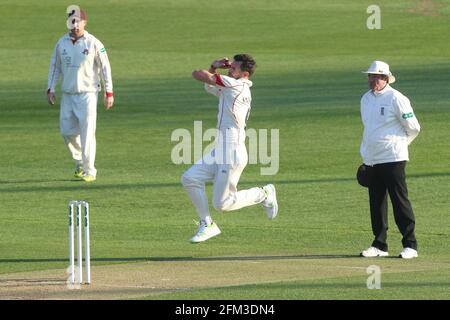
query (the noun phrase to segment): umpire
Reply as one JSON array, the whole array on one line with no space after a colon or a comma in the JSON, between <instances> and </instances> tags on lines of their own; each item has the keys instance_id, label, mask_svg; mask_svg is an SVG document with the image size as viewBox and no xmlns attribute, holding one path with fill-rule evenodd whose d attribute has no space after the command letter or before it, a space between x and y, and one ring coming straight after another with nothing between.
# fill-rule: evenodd
<instances>
[{"instance_id":1,"label":"umpire","mask_svg":"<svg viewBox=\"0 0 450 320\"><path fill-rule=\"evenodd\" d=\"M361 252L361 256L368 257L388 256L387 233L388 228L387 213L387 193L389 193L393 209L395 221L403 237L402 241L403 249L400 254L400 258L409 259L418 257L417 248L417 242L414 231L415 227L415 219L411 204L408 198L408 192L406 183L405 170L406 163L409 159L408 146L417 136L420 130L420 125L413 112L409 99L389 85L395 82L395 78L390 71L389 65L381 61L373 61L368 70L363 72L368 74L368 82L370 90L364 94L361 100L361 114L364 130L360 151L364 164L370 168L372 178L368 187L369 191L371 220L372 228L375 239L369 248Z\"/></svg>"}]
</instances>

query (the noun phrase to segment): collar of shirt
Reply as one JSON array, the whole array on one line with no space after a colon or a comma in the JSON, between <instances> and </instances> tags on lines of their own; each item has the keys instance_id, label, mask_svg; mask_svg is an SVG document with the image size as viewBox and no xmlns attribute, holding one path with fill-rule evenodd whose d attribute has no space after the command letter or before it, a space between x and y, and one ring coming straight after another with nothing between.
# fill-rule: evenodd
<instances>
[{"instance_id":1,"label":"collar of shirt","mask_svg":"<svg viewBox=\"0 0 450 320\"><path fill-rule=\"evenodd\" d=\"M73 42L73 38L71 37L71 33L70 31L66 34L65 39L68 40L72 40ZM83 35L76 40L83 38L86 38L89 33L87 33L89 32L85 30Z\"/></svg>"},{"instance_id":2,"label":"collar of shirt","mask_svg":"<svg viewBox=\"0 0 450 320\"><path fill-rule=\"evenodd\" d=\"M243 82L247 83L250 88L253 84L251 80L242 78L240 80Z\"/></svg>"},{"instance_id":3,"label":"collar of shirt","mask_svg":"<svg viewBox=\"0 0 450 320\"><path fill-rule=\"evenodd\" d=\"M391 89L390 85L388 84L386 84L386 85L382 90L378 91L373 91L372 89L372 94L376 96L378 96L382 95Z\"/></svg>"}]
</instances>

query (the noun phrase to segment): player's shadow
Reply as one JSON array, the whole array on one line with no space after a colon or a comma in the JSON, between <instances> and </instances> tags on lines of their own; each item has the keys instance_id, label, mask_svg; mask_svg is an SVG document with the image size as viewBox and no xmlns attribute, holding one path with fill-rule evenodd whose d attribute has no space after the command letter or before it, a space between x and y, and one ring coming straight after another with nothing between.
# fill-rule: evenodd
<instances>
[{"instance_id":1,"label":"player's shadow","mask_svg":"<svg viewBox=\"0 0 450 320\"><path fill-rule=\"evenodd\" d=\"M315 259L343 259L359 257L359 255L354 255L320 254L312 254L308 255L287 255L253 256L233 256L211 257L152 257L148 258L148 261L153 261L157 262L166 261L225 261L251 261L290 260Z\"/></svg>"},{"instance_id":2,"label":"player's shadow","mask_svg":"<svg viewBox=\"0 0 450 320\"><path fill-rule=\"evenodd\" d=\"M122 190L129 189L151 189L156 188L181 187L181 183L147 183L125 184L102 184L98 182L90 183L88 184L82 181L74 179L69 179L65 180L52 180L51 182L74 182L70 185L41 185L4 189L0 189L0 193L8 193L47 192L70 191L77 191L81 189L98 190L106 189L107 190L118 189ZM50 181L29 181L10 181L4 182L0 181L0 186L3 184L16 184L37 183L50 182Z\"/></svg>"},{"instance_id":3,"label":"player's shadow","mask_svg":"<svg viewBox=\"0 0 450 320\"><path fill-rule=\"evenodd\" d=\"M0 185L5 184L21 184L40 183L44 183L63 182L68 182L77 181L79 182L81 180L71 179L37 179L33 180L27 179L29 180L0 180Z\"/></svg>"},{"instance_id":4,"label":"player's shadow","mask_svg":"<svg viewBox=\"0 0 450 320\"><path fill-rule=\"evenodd\" d=\"M107 189L107 190L118 189L122 190L129 189L145 189L164 188L181 187L181 183L179 182L156 183L152 182L147 182L123 184L103 184L99 182L88 184L75 179L67 179L65 180L28 180L6 181L0 181L0 186L3 184L20 184L33 183L56 182L77 182L70 185L42 185L16 188L0 189L1 193L38 192L76 191L80 189L98 190ZM350 182L354 181L356 185L356 177L332 177L328 178L291 180L272 180L271 183L278 185L303 184L316 184L325 183ZM408 178L422 178L443 177L450 176L450 172L443 172L439 173L421 173L408 175ZM240 181L240 186L260 185L267 181L244 181Z\"/></svg>"},{"instance_id":5,"label":"player's shadow","mask_svg":"<svg viewBox=\"0 0 450 320\"><path fill-rule=\"evenodd\" d=\"M359 255L351 254L312 254L308 255L288 255L252 256L229 256L207 257L128 257L116 257L92 258L91 261L100 262L176 262L215 261L254 261L287 260L320 259L340 259L359 258L361 259ZM43 262L41 263L56 262L67 262L68 258L24 258L22 259L0 259L0 263L36 263Z\"/></svg>"}]
</instances>

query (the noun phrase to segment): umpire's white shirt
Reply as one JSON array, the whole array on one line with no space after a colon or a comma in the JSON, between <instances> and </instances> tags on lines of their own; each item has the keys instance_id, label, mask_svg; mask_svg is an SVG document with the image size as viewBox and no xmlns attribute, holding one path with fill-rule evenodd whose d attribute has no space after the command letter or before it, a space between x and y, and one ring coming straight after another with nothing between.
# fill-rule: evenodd
<instances>
[{"instance_id":1,"label":"umpire's white shirt","mask_svg":"<svg viewBox=\"0 0 450 320\"><path fill-rule=\"evenodd\" d=\"M413 112L409 99L398 91L388 85L381 91L375 92L371 90L364 94L361 100L361 115L364 126L364 131L360 151L363 161L367 165L371 165L409 160L408 146L417 136L420 130L420 126L418 121Z\"/></svg>"},{"instance_id":2,"label":"umpire's white shirt","mask_svg":"<svg viewBox=\"0 0 450 320\"><path fill-rule=\"evenodd\" d=\"M73 43L69 33L60 38L55 47L51 60L48 78L48 87L53 93L59 77L62 74L62 79L61 92L68 94L75 94L100 91L101 87L100 76L103 80L105 85L106 92L113 92L111 69L106 51L102 43L92 35L84 30L84 35L74 43Z\"/></svg>"}]
</instances>

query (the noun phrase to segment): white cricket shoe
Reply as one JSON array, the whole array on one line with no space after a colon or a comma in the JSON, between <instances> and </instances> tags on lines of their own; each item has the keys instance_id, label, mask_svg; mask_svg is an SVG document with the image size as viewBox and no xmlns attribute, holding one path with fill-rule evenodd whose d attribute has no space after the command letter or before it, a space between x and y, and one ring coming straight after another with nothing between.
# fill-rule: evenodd
<instances>
[{"instance_id":1,"label":"white cricket shoe","mask_svg":"<svg viewBox=\"0 0 450 320\"><path fill-rule=\"evenodd\" d=\"M400 258L407 259L417 258L418 257L418 253L417 250L407 247L403 249L399 255Z\"/></svg>"},{"instance_id":2,"label":"white cricket shoe","mask_svg":"<svg viewBox=\"0 0 450 320\"><path fill-rule=\"evenodd\" d=\"M277 215L278 211L278 205L276 197L276 192L275 188L273 184L268 184L262 188L266 194L266 199L262 202L262 206L263 206L266 212L267 216L270 220L274 219Z\"/></svg>"},{"instance_id":3,"label":"white cricket shoe","mask_svg":"<svg viewBox=\"0 0 450 320\"><path fill-rule=\"evenodd\" d=\"M387 251L383 251L375 247L372 246L367 249L361 252L360 255L360 256L365 257L382 257L387 256L389 255Z\"/></svg>"},{"instance_id":4,"label":"white cricket shoe","mask_svg":"<svg viewBox=\"0 0 450 320\"><path fill-rule=\"evenodd\" d=\"M200 225L198 231L195 236L191 238L191 242L193 243L197 243L205 241L211 238L220 234L221 232L217 225L213 222L208 227L205 221L201 220Z\"/></svg>"}]
</instances>

